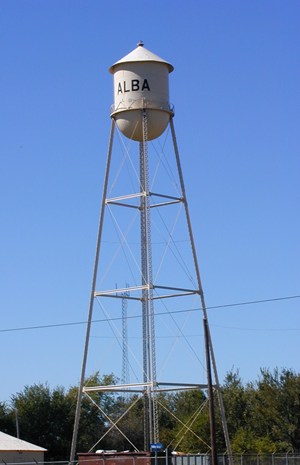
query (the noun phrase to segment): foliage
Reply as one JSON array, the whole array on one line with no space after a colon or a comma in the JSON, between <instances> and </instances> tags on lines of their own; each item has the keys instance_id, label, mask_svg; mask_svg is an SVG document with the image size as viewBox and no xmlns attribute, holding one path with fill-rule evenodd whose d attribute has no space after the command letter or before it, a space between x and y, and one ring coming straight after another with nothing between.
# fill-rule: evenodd
<instances>
[{"instance_id":1,"label":"foliage","mask_svg":"<svg viewBox=\"0 0 300 465\"><path fill-rule=\"evenodd\" d=\"M77 387L71 387L67 393L63 387L57 387L52 390L47 384L36 384L32 386L25 386L23 391L12 396L10 415L17 408L18 412L20 437L24 440L41 446L47 449L47 460L66 460L69 456L70 452L78 390ZM95 405L86 398L82 398L80 425L78 436L78 449L86 451L90 449L98 439L100 434L105 430L105 419L97 407L96 404L100 405L105 408L111 401L109 395L96 393L90 397L95 401ZM106 384L113 384L114 380L113 375L105 376L100 380L98 373L88 379L87 384L93 385Z\"/></svg>"},{"instance_id":2,"label":"foliage","mask_svg":"<svg viewBox=\"0 0 300 465\"><path fill-rule=\"evenodd\" d=\"M227 374L221 390L225 409L232 449L234 453L253 453L269 454L291 450L300 453L300 375L288 369L270 371L262 368L258 381L244 385L238 372L231 372ZM16 408L18 413L20 435L22 439L44 447L48 450L46 460L68 460L70 450L78 391L78 387L72 387L67 391L62 387L51 388L46 384L36 384L32 386L25 386L23 391L12 396L10 405L0 402L0 430L12 435L16 435ZM89 393L89 398L83 395L77 450L85 452L99 448L103 449L132 450L134 445L143 451L144 446L144 423L143 419L144 399L136 396L131 397L103 391ZM208 402L205 394L201 390L166 393L160 393L157 398L159 409L160 440L170 450L177 450L192 453L208 453L210 448L210 436ZM215 398L217 451L225 452L225 444L218 404L218 399ZM112 374L101 377L96 373L87 380L88 385L112 385L118 381ZM113 426L117 421L117 428Z\"/></svg>"},{"instance_id":3,"label":"foliage","mask_svg":"<svg viewBox=\"0 0 300 465\"><path fill-rule=\"evenodd\" d=\"M231 442L234 453L264 453L285 452L291 449L296 452L300 452L300 376L289 370L284 369L280 372L276 368L272 374L269 370L262 369L258 381L243 386L237 374L230 373L227 377L223 390L223 396L229 431L231 435Z\"/></svg>"},{"instance_id":4,"label":"foliage","mask_svg":"<svg viewBox=\"0 0 300 465\"><path fill-rule=\"evenodd\" d=\"M66 453L66 445L70 439L71 433L71 428L70 421L72 418L72 407L62 387L58 387L51 391L48 385L36 384L32 386L26 386L22 392L17 394L12 397L12 403L13 407L18 409L20 436L23 440L39 445L48 449L50 460L58 460L62 455Z\"/></svg>"},{"instance_id":5,"label":"foliage","mask_svg":"<svg viewBox=\"0 0 300 465\"><path fill-rule=\"evenodd\" d=\"M7 434L14 435L16 432L16 412L7 406L7 404L3 402L0 402L0 431L1 431Z\"/></svg>"}]
</instances>

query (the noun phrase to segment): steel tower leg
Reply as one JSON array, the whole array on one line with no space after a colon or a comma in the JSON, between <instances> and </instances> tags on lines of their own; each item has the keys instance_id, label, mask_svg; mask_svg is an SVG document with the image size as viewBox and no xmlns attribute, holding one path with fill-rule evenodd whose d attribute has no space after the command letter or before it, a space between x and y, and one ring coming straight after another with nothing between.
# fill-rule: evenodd
<instances>
[{"instance_id":1,"label":"steel tower leg","mask_svg":"<svg viewBox=\"0 0 300 465\"><path fill-rule=\"evenodd\" d=\"M225 411L220 389L220 385L217 370L211 336L209 328L205 300L201 280L196 250L195 243L192 231L190 216L184 183L178 148L173 121L173 115L170 118L170 126L172 135L173 143L177 166L180 182L185 210L186 217L194 262L197 280L204 317L207 323L207 327L210 350L211 358L213 367L218 398L224 434L230 465L233 465L233 460L231 447L225 414Z\"/></svg>"},{"instance_id":2,"label":"steel tower leg","mask_svg":"<svg viewBox=\"0 0 300 465\"><path fill-rule=\"evenodd\" d=\"M93 314L94 298L98 267L99 258L104 216L105 206L105 202L107 191L111 158L115 123L113 119L112 119L109 143L106 166L104 183L100 215L97 240L93 274L90 297L89 310L86 331L86 335L83 358L80 382L78 393L73 433L70 456L70 462L74 461L76 452L81 405L85 376L89 342L92 319Z\"/></svg>"},{"instance_id":3,"label":"steel tower leg","mask_svg":"<svg viewBox=\"0 0 300 465\"><path fill-rule=\"evenodd\" d=\"M144 394L144 450L149 450L150 443L159 443L157 388L156 359L154 309L154 299L158 297L153 295L152 256L151 221L150 213L151 209L149 186L147 116L147 109L141 110L143 130L143 140L139 145L139 181L140 185L139 194L134 196L141 199L136 207L140 210L141 272L141 286L133 286L132 291L142 290L140 295L142 318L142 350L143 372L143 386L140 392ZM85 344L83 358L81 376L77 402L70 458L71 463L75 458L82 397L85 389L84 384L93 311L93 304L96 296L121 297L110 291L95 292L105 208L106 203L127 206L118 200L126 199L133 195L126 195L117 199L106 199L107 193L110 167L111 161L115 122L112 120L101 207L91 292ZM167 289L175 292L166 297L177 297L199 293L204 317L207 321L207 313L200 275L185 189L173 121L173 116L170 116L170 125L177 167L181 188L181 198L160 194L151 195L160 195L167 200L156 206L183 202L192 252L197 282L196 290L160 286L155 282L156 288ZM232 455L218 376L210 332L207 324L207 336L211 357L223 427L230 465L233 464ZM90 387L101 390L101 386ZM130 385L122 387L128 389ZM119 289L119 293L125 290ZM123 348L123 358L125 353Z\"/></svg>"}]
</instances>

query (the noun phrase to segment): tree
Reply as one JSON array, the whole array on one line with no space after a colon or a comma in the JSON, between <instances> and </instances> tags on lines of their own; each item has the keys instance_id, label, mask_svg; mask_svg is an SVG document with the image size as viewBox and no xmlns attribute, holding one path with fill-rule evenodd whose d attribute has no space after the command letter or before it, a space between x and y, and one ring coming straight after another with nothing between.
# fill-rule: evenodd
<instances>
[{"instance_id":1,"label":"tree","mask_svg":"<svg viewBox=\"0 0 300 465\"><path fill-rule=\"evenodd\" d=\"M262 369L258 381L243 385L238 372L227 373L222 392L232 449L234 453L262 453L285 452L290 449L300 453L300 375L288 369L271 371ZM72 387L67 391L62 387L51 388L46 384L36 384L25 387L23 391L12 396L11 406L0 402L0 430L16 436L15 408L18 410L20 438L49 449L45 460L67 460L70 452L78 391L78 387ZM139 398L135 395L128 397L116 393L100 391L83 395L77 445L78 452L101 449L133 450L132 442L138 449L143 450L144 445L143 398ZM208 403L205 395L201 390L158 393L160 441L171 450L175 449L191 453L209 453L210 445L210 436ZM217 434L217 451L222 454L225 450L224 436L216 396L215 403ZM116 384L117 380L112 374L99 377L99 373L95 373L85 384L96 385ZM128 440L115 428L110 428L116 421ZM127 409L127 415L121 417Z\"/></svg>"},{"instance_id":2,"label":"tree","mask_svg":"<svg viewBox=\"0 0 300 465\"><path fill-rule=\"evenodd\" d=\"M291 370L283 369L281 373L275 372L279 389L278 400L277 398L278 406L278 416L280 420L277 435L277 439L283 443L283 447L287 450L287 445L296 452L300 452L300 375Z\"/></svg>"},{"instance_id":3,"label":"tree","mask_svg":"<svg viewBox=\"0 0 300 465\"><path fill-rule=\"evenodd\" d=\"M77 387L71 387L67 393L63 387L57 387L51 390L48 384L34 384L33 386L25 386L23 391L12 396L12 405L11 412L18 407L20 433L20 437L25 440L47 448L47 460L65 460L69 457L74 423L78 389ZM81 417L78 435L78 445L77 450L86 452L96 443L100 436L107 428L105 418L96 406L99 405L105 408L111 404L112 400L110 395L103 393L93 393L90 397L94 400L94 404L84 396L81 407ZM114 381L112 375L105 376L100 380L98 372L87 380L87 384L97 385L104 384L112 384Z\"/></svg>"},{"instance_id":4,"label":"tree","mask_svg":"<svg viewBox=\"0 0 300 465\"><path fill-rule=\"evenodd\" d=\"M25 386L24 391L12 396L12 407L18 409L20 436L22 439L36 444L46 448L48 452L47 456L49 460L58 460L66 456L70 441L70 425L71 411L72 407L66 397L63 387L58 387L51 391L48 385L38 384L31 386Z\"/></svg>"},{"instance_id":5,"label":"tree","mask_svg":"<svg viewBox=\"0 0 300 465\"><path fill-rule=\"evenodd\" d=\"M181 451L193 453L206 452L210 445L209 434L208 409L204 405L207 400L205 394L200 390L194 390L190 391L183 391L167 395L164 399L166 410L162 411L161 419L165 420L162 424L161 435L162 440L164 439L171 449L176 449ZM169 410L169 415L166 414Z\"/></svg>"},{"instance_id":6,"label":"tree","mask_svg":"<svg viewBox=\"0 0 300 465\"><path fill-rule=\"evenodd\" d=\"M288 370L284 370L280 373L277 368L272 372L262 368L258 381L249 383L244 388L238 380L231 378L234 382L227 386L225 409L227 414L229 430L231 435L231 443L233 451L237 453L262 453L271 454L275 452L285 452L291 448L296 451L298 446L299 430L300 378ZM233 410L227 408L229 398L231 403ZM235 417L236 419L236 428L231 428Z\"/></svg>"},{"instance_id":7,"label":"tree","mask_svg":"<svg viewBox=\"0 0 300 465\"><path fill-rule=\"evenodd\" d=\"M16 420L15 413L9 408L5 402L0 402L0 431L1 431L7 434L14 435L16 434Z\"/></svg>"},{"instance_id":8,"label":"tree","mask_svg":"<svg viewBox=\"0 0 300 465\"><path fill-rule=\"evenodd\" d=\"M109 438L107 436L98 446L99 440L107 430L109 426L106 415L101 412L105 412L109 415L113 409L115 404L113 394L105 392L91 392L88 396L84 395L81 404L81 410L77 442L77 451L82 452L87 452L94 449L97 446L103 449L110 448ZM118 381L113 374L105 375L100 379L98 371L86 380L85 385L87 386L112 385ZM78 391L78 387L72 387L68 393L68 397L72 405L72 416L70 423L72 431L75 417L75 408L77 401ZM72 433L70 435L70 440L71 442Z\"/></svg>"},{"instance_id":9,"label":"tree","mask_svg":"<svg viewBox=\"0 0 300 465\"><path fill-rule=\"evenodd\" d=\"M227 422L228 429L231 433L232 437L240 428L244 427L247 422L248 414L247 401L245 389L244 385L243 385L238 371L234 372L232 371L228 373L227 372L224 383L222 387L222 393Z\"/></svg>"}]
</instances>

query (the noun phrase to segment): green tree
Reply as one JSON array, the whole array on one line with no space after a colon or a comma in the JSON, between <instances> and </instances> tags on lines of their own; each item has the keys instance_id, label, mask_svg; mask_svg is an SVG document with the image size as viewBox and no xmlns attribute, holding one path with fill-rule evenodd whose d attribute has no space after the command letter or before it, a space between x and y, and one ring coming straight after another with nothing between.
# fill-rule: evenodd
<instances>
[{"instance_id":1,"label":"green tree","mask_svg":"<svg viewBox=\"0 0 300 465\"><path fill-rule=\"evenodd\" d=\"M4 433L12 435L16 435L16 419L15 412L10 409L7 404L8 403L2 402L0 402L0 431L4 432Z\"/></svg>"},{"instance_id":2,"label":"green tree","mask_svg":"<svg viewBox=\"0 0 300 465\"><path fill-rule=\"evenodd\" d=\"M284 369L280 371L277 369L272 372L262 369L258 381L243 385L238 372L227 373L222 389L222 393L233 453L261 453L286 452L289 448L300 453L300 375L290 370ZM20 438L49 449L45 460L65 460L69 458L78 391L78 387L72 387L67 391L61 387L51 388L46 384L36 384L32 386L26 386L23 391L12 396L11 406L0 402L0 430L16 436L15 409L18 408ZM144 416L143 399L136 396L130 397L110 392L101 391L84 394L82 401L77 446L79 452L101 449L133 450L132 442L141 451L144 446ZM171 450L175 449L191 453L208 452L210 447L210 434L208 404L205 394L201 390L164 393L158 394L160 441ZM222 454L225 450L224 436L219 412L218 401L215 396L215 405L217 432L217 450ZM112 373L101 377L96 373L84 383L92 386L99 385L115 384L117 380ZM115 427L111 428L116 421L124 436ZM127 414L122 416L127 409Z\"/></svg>"},{"instance_id":3,"label":"green tree","mask_svg":"<svg viewBox=\"0 0 300 465\"><path fill-rule=\"evenodd\" d=\"M283 382L286 376L284 372L280 373L277 368L272 372L269 370L261 369L261 373L257 382L252 384L252 393L251 412L248 423L249 427L257 439L257 449L259 446L259 440L265 439L264 446L265 450L269 440L270 447L266 452L270 453L289 450L292 446L288 435L286 429L292 427L289 423L289 419L286 421L282 411L285 407L281 404L284 396ZM256 453L261 451L256 449Z\"/></svg>"},{"instance_id":4,"label":"green tree","mask_svg":"<svg viewBox=\"0 0 300 465\"><path fill-rule=\"evenodd\" d=\"M285 452L289 449L298 450L299 427L300 381L299 377L287 369L281 372L277 369L271 372L262 368L258 381L249 383L243 389L238 381L239 395L236 389L236 385L227 386L228 390L226 396L231 398L232 405L235 410L233 415L240 416L241 421L237 420L236 428L232 428L232 412L230 408L226 410L233 451L237 453L262 453L271 454L275 452Z\"/></svg>"},{"instance_id":5,"label":"green tree","mask_svg":"<svg viewBox=\"0 0 300 465\"><path fill-rule=\"evenodd\" d=\"M44 447L48 450L46 456L47 460L64 460L68 459L70 452L78 390L78 387L71 387L67 393L63 387L57 387L51 390L48 384L35 384L31 386L25 386L23 391L12 396L11 411L18 407L19 418L20 438ZM78 434L77 450L86 452L92 448L107 427L105 418L96 405L100 405L103 409L111 407L113 397L106 393L91 393L92 403L85 395L82 400L80 424ZM97 372L87 380L87 385L113 384L114 378L111 374L100 379Z\"/></svg>"},{"instance_id":6,"label":"green tree","mask_svg":"<svg viewBox=\"0 0 300 465\"><path fill-rule=\"evenodd\" d=\"M277 402L278 417L280 421L278 425L276 439L282 443L282 448L285 448L285 452L289 448L293 449L296 452L300 452L300 375L291 370L283 369L281 372L275 371L275 375L277 379L279 390Z\"/></svg>"},{"instance_id":7,"label":"green tree","mask_svg":"<svg viewBox=\"0 0 300 465\"><path fill-rule=\"evenodd\" d=\"M168 420L169 427L167 421L167 414L165 421L166 427L163 431L168 441L171 448L190 453L207 452L210 443L209 436L209 428L207 402L206 395L200 390L193 390L191 391L183 391L171 394L165 398L166 405L171 415ZM167 435L167 427L171 428L171 434Z\"/></svg>"},{"instance_id":8,"label":"green tree","mask_svg":"<svg viewBox=\"0 0 300 465\"><path fill-rule=\"evenodd\" d=\"M108 445L108 449L127 450L133 450L136 448L143 451L144 445L144 400L136 395L127 397L118 395L114 397L114 402L111 406L109 413L109 415L112 421L108 426L112 428L107 436ZM113 426L113 423L117 423L117 427Z\"/></svg>"},{"instance_id":9,"label":"green tree","mask_svg":"<svg viewBox=\"0 0 300 465\"><path fill-rule=\"evenodd\" d=\"M233 437L237 431L242 428L246 425L249 412L248 413L247 395L245 389L238 372L232 372L227 373L225 379L224 383L222 387L222 393L227 422L228 429Z\"/></svg>"},{"instance_id":10,"label":"green tree","mask_svg":"<svg viewBox=\"0 0 300 465\"><path fill-rule=\"evenodd\" d=\"M47 458L50 460L58 460L66 457L66 453L69 445L70 437L70 413L72 406L67 401L63 387L58 387L51 391L48 385L38 384L31 386L26 386L22 392L12 396L12 407L18 409L20 436L22 439L44 447L48 450Z\"/></svg>"},{"instance_id":11,"label":"green tree","mask_svg":"<svg viewBox=\"0 0 300 465\"><path fill-rule=\"evenodd\" d=\"M114 395L109 392L93 392L83 396L81 404L81 410L77 442L77 452L83 452L94 451L94 449L107 449L111 448L109 437L105 437L99 444L99 439L102 437L109 427L107 419L103 411L110 415L114 407ZM86 380L85 386L113 385L117 381L113 374L105 375L100 379L98 371ZM72 434L75 415L75 408L77 401L78 391L78 387L71 387L67 395L69 401L72 406L71 417L69 423L71 427L70 440L71 445ZM68 454L71 451L69 446Z\"/></svg>"}]
</instances>

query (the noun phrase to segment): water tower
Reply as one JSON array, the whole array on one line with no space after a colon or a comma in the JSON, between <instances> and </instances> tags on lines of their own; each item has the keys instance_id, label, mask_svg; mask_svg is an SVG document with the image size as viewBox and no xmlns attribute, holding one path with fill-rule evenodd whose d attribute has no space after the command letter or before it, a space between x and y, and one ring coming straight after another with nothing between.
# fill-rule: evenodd
<instances>
[{"instance_id":1,"label":"water tower","mask_svg":"<svg viewBox=\"0 0 300 465\"><path fill-rule=\"evenodd\" d=\"M142 399L144 404L143 424L144 452L160 444L159 423L159 393L187 390L206 390L208 385L199 381L200 377L192 367L196 380L189 381L186 374L180 380L180 369L188 367L180 352L177 359L179 365L169 363L171 380L160 380L157 374L161 365L157 361L157 330L162 339L173 325L178 335L183 336L183 331L175 315L181 315L182 302L187 301L182 308L188 309L192 298L196 299L202 312L203 319L207 322L207 314L180 160L173 121L174 112L169 99L169 74L174 70L172 65L148 50L140 42L134 50L111 66L109 71L113 74L114 102L111 111L111 129L104 180L94 269L92 282L82 368L71 452L71 462L75 456L81 402L83 395L89 396L92 392L126 392L126 398L131 393ZM140 326L135 331L134 338L140 337L140 344L134 347L132 355L140 369L135 370L136 382L109 385L87 386L85 381L88 358L91 354L91 333L96 300L109 326L96 337L104 338L111 329L112 322L118 320L119 299L128 299L128 311L136 311L128 316L128 322L139 321ZM207 337L214 376L214 386L218 397L226 444L231 457L230 446L211 338L208 330ZM113 149L115 138L119 141L122 153L121 160L114 162ZM175 221L171 220L174 209L182 209L180 236L174 236L180 214L174 213ZM100 354L100 358L113 361L115 350L105 348ZM117 428L121 434L119 421L108 417L109 429ZM129 183L121 179L123 171L133 173ZM104 232L109 216L113 227L104 238ZM115 287L116 282L133 283L124 287ZM166 173L159 178L158 172L162 166ZM119 245L113 250L109 249L118 241ZM196 325L201 330L201 317ZM137 451L134 444L126 437L132 447ZM126 223L131 213L134 218ZM170 260L169 265L165 265L167 256ZM162 225L162 235L157 224ZM156 141L159 148L152 148ZM168 221L173 221L172 226L168 227ZM165 144L169 136L170 146ZM169 317L171 322L161 320ZM191 349L196 353L201 348ZM153 221L156 213L158 221ZM119 330L113 328L114 335ZM156 156L155 167L153 161ZM165 330L161 329L165 323Z\"/></svg>"},{"instance_id":2,"label":"water tower","mask_svg":"<svg viewBox=\"0 0 300 465\"><path fill-rule=\"evenodd\" d=\"M118 127L125 136L136 141L142 142L145 138L143 131L143 119L142 115L143 111L147 110L147 141L153 140L161 135L168 125L172 113L169 102L169 73L173 70L173 66L143 47L143 43L139 43L137 48L113 65L110 70L114 77L114 103L111 115Z\"/></svg>"}]
</instances>

